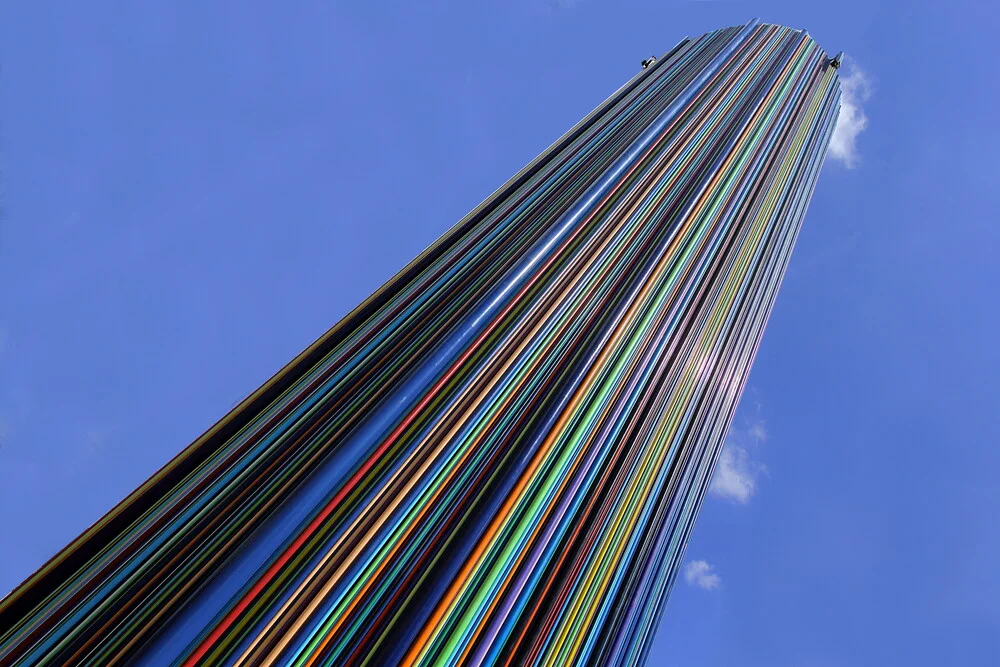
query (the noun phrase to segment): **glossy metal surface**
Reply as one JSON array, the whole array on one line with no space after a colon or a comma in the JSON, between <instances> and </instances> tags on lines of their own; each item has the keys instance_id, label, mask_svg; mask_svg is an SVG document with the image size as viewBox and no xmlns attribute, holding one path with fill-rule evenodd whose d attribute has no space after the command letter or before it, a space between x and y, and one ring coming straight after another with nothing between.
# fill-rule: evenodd
<instances>
[{"instance_id":1,"label":"glossy metal surface","mask_svg":"<svg viewBox=\"0 0 1000 667\"><path fill-rule=\"evenodd\" d=\"M804 32L754 22L687 40L646 68L299 357L0 603L0 664L122 663L237 664L636 664L645 656L770 312L822 163L839 106L838 76L826 55Z\"/></svg>"}]
</instances>

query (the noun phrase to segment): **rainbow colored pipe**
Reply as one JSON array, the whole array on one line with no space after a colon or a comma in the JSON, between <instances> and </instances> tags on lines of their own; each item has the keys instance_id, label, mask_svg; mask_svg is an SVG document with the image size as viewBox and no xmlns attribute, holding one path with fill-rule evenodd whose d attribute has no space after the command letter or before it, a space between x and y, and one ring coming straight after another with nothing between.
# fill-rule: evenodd
<instances>
[{"instance_id":1,"label":"rainbow colored pipe","mask_svg":"<svg viewBox=\"0 0 1000 667\"><path fill-rule=\"evenodd\" d=\"M753 22L686 40L648 66L236 408L0 602L0 665L119 664L125 662L188 665L640 664L644 661L779 287L821 167L840 104L837 65L803 31Z\"/></svg>"}]
</instances>

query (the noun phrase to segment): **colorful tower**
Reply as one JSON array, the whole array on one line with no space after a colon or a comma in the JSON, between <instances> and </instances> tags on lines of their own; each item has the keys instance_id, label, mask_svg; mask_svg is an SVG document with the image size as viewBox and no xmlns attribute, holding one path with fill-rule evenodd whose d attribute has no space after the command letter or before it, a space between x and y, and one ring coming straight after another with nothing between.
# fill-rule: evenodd
<instances>
[{"instance_id":1,"label":"colorful tower","mask_svg":"<svg viewBox=\"0 0 1000 667\"><path fill-rule=\"evenodd\" d=\"M118 664L130 659L156 664L637 664L645 657L757 348L819 173L839 108L838 65L805 32L752 22L683 41L638 74L229 414L0 602L0 665Z\"/></svg>"}]
</instances>

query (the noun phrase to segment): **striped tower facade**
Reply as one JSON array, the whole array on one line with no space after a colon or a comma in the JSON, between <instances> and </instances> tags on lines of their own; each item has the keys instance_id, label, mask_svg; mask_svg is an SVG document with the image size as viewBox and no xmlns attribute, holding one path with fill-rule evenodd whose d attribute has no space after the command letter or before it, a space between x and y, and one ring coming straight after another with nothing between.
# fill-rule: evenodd
<instances>
[{"instance_id":1,"label":"striped tower facade","mask_svg":"<svg viewBox=\"0 0 1000 667\"><path fill-rule=\"evenodd\" d=\"M638 664L644 661L780 284L822 164L840 104L837 66L805 32L753 22L685 40L642 71L242 403L0 602L0 665L145 664Z\"/></svg>"}]
</instances>

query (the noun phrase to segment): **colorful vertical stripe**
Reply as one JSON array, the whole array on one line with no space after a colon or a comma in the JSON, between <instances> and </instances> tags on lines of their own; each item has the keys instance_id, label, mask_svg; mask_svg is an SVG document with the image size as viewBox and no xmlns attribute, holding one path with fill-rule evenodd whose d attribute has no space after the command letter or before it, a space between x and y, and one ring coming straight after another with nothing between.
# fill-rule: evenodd
<instances>
[{"instance_id":1,"label":"colorful vertical stripe","mask_svg":"<svg viewBox=\"0 0 1000 667\"><path fill-rule=\"evenodd\" d=\"M185 665L638 664L644 660L804 217L839 109L838 70L805 32L753 22L687 40L647 67L251 396L0 602L0 665L118 664L127 661Z\"/></svg>"}]
</instances>

